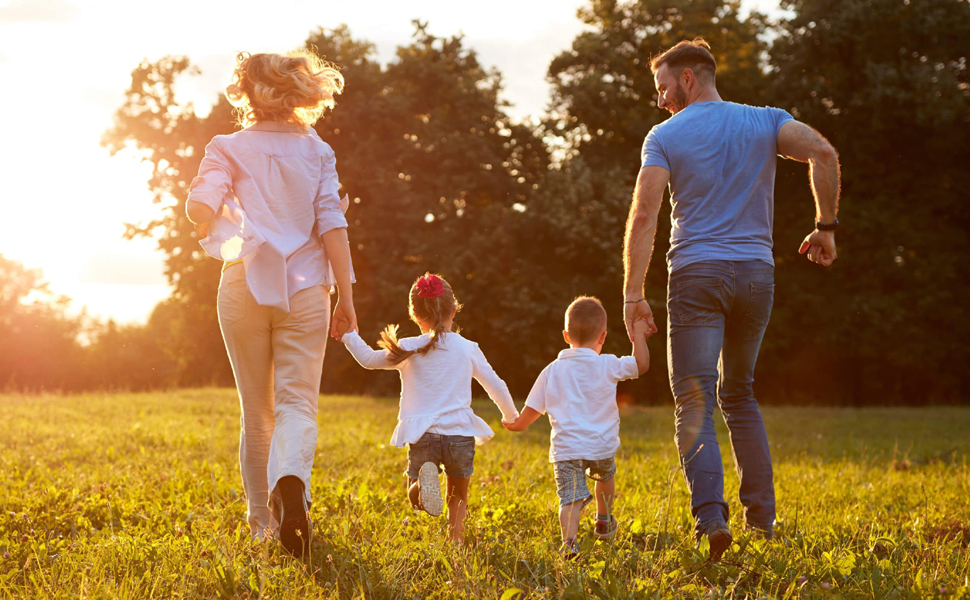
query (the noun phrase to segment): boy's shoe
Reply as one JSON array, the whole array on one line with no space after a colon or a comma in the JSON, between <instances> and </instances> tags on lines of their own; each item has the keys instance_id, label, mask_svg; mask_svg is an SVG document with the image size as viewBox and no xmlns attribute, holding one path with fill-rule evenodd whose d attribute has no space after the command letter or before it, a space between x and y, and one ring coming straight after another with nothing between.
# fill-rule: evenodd
<instances>
[{"instance_id":1,"label":"boy's shoe","mask_svg":"<svg viewBox=\"0 0 970 600\"><path fill-rule=\"evenodd\" d=\"M282 545L289 553L298 558L309 558L312 533L312 526L306 502L303 482L296 476L287 476L280 479L277 485L280 497L279 532L279 538Z\"/></svg>"},{"instance_id":2,"label":"boy's shoe","mask_svg":"<svg viewBox=\"0 0 970 600\"><path fill-rule=\"evenodd\" d=\"M443 502L441 494L440 482L437 465L431 462L426 462L420 468L418 477L420 501L421 508L431 515L436 517L441 515L443 511Z\"/></svg>"},{"instance_id":3,"label":"boy's shoe","mask_svg":"<svg viewBox=\"0 0 970 600\"><path fill-rule=\"evenodd\" d=\"M615 518L611 515L609 520L601 520L597 519L595 522L594 535L597 539L604 540L610 540L614 537L618 530L618 523Z\"/></svg>"},{"instance_id":4,"label":"boy's shoe","mask_svg":"<svg viewBox=\"0 0 970 600\"><path fill-rule=\"evenodd\" d=\"M575 539L569 539L564 541L560 549L560 553L564 560L571 561L577 559L579 555L579 548Z\"/></svg>"},{"instance_id":5,"label":"boy's shoe","mask_svg":"<svg viewBox=\"0 0 970 600\"><path fill-rule=\"evenodd\" d=\"M733 536L730 530L725 523L720 521L711 524L707 529L705 534L708 538L710 551L709 558L709 562L716 562L720 560L725 551L729 548L733 541Z\"/></svg>"}]
</instances>

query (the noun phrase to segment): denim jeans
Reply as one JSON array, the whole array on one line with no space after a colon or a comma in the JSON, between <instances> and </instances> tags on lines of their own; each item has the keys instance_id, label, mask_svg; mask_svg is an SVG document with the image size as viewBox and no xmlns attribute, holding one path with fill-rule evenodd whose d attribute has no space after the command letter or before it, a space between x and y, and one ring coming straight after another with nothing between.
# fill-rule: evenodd
<instances>
[{"instance_id":1,"label":"denim jeans","mask_svg":"<svg viewBox=\"0 0 970 600\"><path fill-rule=\"evenodd\" d=\"M713 418L715 399L719 406L729 431L740 482L740 497L746 524L770 532L775 519L775 503L772 466L764 423L753 390L753 376L762 339L770 317L774 292L774 271L771 265L762 261L710 261L688 265L670 274L668 291L668 360L670 384L675 400L675 438L691 498L691 508L697 535L706 533L712 525L728 521L729 511L724 499L724 473Z\"/></svg>"}]
</instances>

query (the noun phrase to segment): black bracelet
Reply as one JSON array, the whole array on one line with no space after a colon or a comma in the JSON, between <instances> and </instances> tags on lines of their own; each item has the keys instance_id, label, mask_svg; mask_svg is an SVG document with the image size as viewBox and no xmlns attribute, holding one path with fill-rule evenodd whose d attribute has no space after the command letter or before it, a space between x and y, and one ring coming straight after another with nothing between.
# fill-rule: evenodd
<instances>
[{"instance_id":1,"label":"black bracelet","mask_svg":"<svg viewBox=\"0 0 970 600\"><path fill-rule=\"evenodd\" d=\"M623 303L625 304L634 303L638 303L646 300L643 298L639 298L641 299L633 300L628 300Z\"/></svg>"}]
</instances>

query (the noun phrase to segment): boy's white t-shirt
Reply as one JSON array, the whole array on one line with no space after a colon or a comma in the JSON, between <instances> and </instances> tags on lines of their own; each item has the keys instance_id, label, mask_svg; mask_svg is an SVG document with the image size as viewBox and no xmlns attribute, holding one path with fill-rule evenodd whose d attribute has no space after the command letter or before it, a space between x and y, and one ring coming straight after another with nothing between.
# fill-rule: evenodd
<instances>
[{"instance_id":1,"label":"boy's white t-shirt","mask_svg":"<svg viewBox=\"0 0 970 600\"><path fill-rule=\"evenodd\" d=\"M619 448L619 414L616 402L616 385L618 381L639 377L639 370L634 356L602 355L590 348L569 348L560 352L557 358L542 371L528 397L525 406L548 415L552 427L549 457L550 462L581 459L598 460L613 457Z\"/></svg>"}]
</instances>

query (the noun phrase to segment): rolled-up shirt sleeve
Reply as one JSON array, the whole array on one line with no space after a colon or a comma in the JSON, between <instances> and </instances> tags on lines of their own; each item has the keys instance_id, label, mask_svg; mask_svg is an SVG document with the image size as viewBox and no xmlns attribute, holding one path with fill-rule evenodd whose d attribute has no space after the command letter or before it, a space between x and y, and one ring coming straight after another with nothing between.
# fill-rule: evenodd
<instances>
[{"instance_id":1,"label":"rolled-up shirt sleeve","mask_svg":"<svg viewBox=\"0 0 970 600\"><path fill-rule=\"evenodd\" d=\"M232 186L232 174L229 161L226 154L220 145L219 136L212 139L205 149L205 153L200 165L199 174L191 181L187 202L197 202L205 205L214 211L218 211Z\"/></svg>"},{"instance_id":2,"label":"rolled-up shirt sleeve","mask_svg":"<svg viewBox=\"0 0 970 600\"><path fill-rule=\"evenodd\" d=\"M348 223L340 204L339 189L339 181L335 165L336 161L334 153L328 146L328 151L321 159L321 177L314 205L315 215L318 235L321 235L336 228L348 228Z\"/></svg>"}]
</instances>

